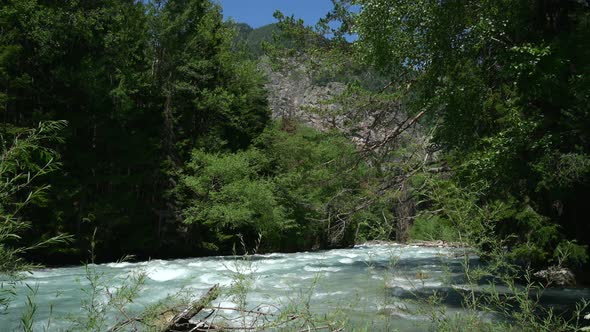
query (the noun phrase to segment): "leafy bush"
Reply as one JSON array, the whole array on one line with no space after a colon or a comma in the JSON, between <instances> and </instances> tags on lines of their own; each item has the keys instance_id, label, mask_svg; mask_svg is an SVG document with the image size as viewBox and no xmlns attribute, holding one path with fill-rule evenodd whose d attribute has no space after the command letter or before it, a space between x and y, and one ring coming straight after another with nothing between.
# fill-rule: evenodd
<instances>
[{"instance_id":1,"label":"leafy bush","mask_svg":"<svg viewBox=\"0 0 590 332\"><path fill-rule=\"evenodd\" d=\"M419 216L415 221L410 231L410 237L415 240L424 240L428 241L439 240L447 241L451 242L460 240L459 234L456 228L454 228L448 220L438 216Z\"/></svg>"},{"instance_id":2,"label":"leafy bush","mask_svg":"<svg viewBox=\"0 0 590 332\"><path fill-rule=\"evenodd\" d=\"M344 245L353 243L357 225L361 222L372 219L374 224L382 217L356 208L365 193L363 185L371 175L369 169L360 162L356 168L355 147L338 133L322 133L309 128L299 126L292 133L281 130L281 124L277 123L262 134L251 148L233 153L218 154L195 150L181 178L181 184L176 193L183 206L185 222L202 230L204 246L214 250L228 251L242 233L248 244L260 234L264 239L265 249L283 250L306 249L316 246Z\"/></svg>"},{"instance_id":3,"label":"leafy bush","mask_svg":"<svg viewBox=\"0 0 590 332\"><path fill-rule=\"evenodd\" d=\"M44 193L50 186L38 183L38 178L58 169L59 163L55 160L58 156L55 151L47 147L49 143L61 140L58 134L67 124L63 121L41 123L34 129L20 131L12 137L3 135L7 132L2 130L1 140L0 171L0 273L8 277L7 282L0 283L0 307L9 304L12 294L11 283L19 279L19 273L32 269L34 265L27 263L22 256L29 251L51 244L62 243L70 238L65 235L52 237L28 246L20 242L22 233L31 227L31 223L22 218L27 206L34 204L42 204L45 198ZM29 301L33 309L33 302Z\"/></svg>"}]
</instances>

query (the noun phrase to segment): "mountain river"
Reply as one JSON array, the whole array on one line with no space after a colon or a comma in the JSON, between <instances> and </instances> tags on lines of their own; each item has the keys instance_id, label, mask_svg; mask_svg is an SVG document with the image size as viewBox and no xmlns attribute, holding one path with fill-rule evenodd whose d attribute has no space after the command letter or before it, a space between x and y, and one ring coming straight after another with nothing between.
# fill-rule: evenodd
<instances>
[{"instance_id":1,"label":"mountain river","mask_svg":"<svg viewBox=\"0 0 590 332\"><path fill-rule=\"evenodd\" d=\"M316 315L332 315L349 320L349 324L364 327L369 331L423 331L429 327L428 313L444 311L448 314L462 314L464 310L461 305L461 289L467 288L463 277L463 265L467 260L471 266L478 265L478 257L458 248L443 248L390 244L361 245L348 249L283 254L279 253L241 257L214 257L172 260L154 260L136 263L123 262L76 267L41 269L27 275L22 283L16 285L16 296L10 303L6 314L0 316L0 331L19 330L20 317L26 310L26 295L32 293L26 285L36 290L35 331L62 331L74 330L71 320L85 315L84 303L90 298L89 286L92 276L99 276L98 281L112 291L140 272L145 274L145 285L131 305L131 312L157 302L180 291L198 298L214 285L219 284L222 290L226 290L240 280L250 289L244 299L246 308L253 311L279 312L288 308L307 308ZM545 290L543 303L557 307L570 305L583 298L590 299L590 288L562 288ZM223 292L211 305L226 308L226 317L238 313L229 309L236 307L240 297ZM425 299L435 291L446 296L441 303L427 310L422 310L427 306L415 299ZM246 317L241 323L251 326L257 324L256 318ZM103 292L97 295L96 303L106 303L107 295ZM481 313L484 319L498 319L492 315ZM302 322L302 329L308 327ZM114 324L114 319L107 326Z\"/></svg>"}]
</instances>

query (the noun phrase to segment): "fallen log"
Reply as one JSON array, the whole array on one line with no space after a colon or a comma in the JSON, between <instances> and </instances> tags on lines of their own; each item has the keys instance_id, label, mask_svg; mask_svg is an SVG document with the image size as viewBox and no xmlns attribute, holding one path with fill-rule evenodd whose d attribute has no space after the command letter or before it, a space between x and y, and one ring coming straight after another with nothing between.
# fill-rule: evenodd
<instances>
[{"instance_id":1,"label":"fallen log","mask_svg":"<svg viewBox=\"0 0 590 332\"><path fill-rule=\"evenodd\" d=\"M190 319L200 312L202 310L213 300L218 296L219 287L217 284L212 287L200 298L196 301L193 301L189 306L176 315L172 316L172 315L176 310L173 308L169 308L158 315L160 317L159 321L164 323L149 324L150 320L145 314L138 317L132 317L126 316L126 320L119 322L109 329L108 332L117 332L129 327L131 324L131 328L134 332L138 330L135 324L138 323L145 325L162 332L195 331L194 329L196 325L190 323ZM172 318L166 318L166 316L171 317Z\"/></svg>"},{"instance_id":2,"label":"fallen log","mask_svg":"<svg viewBox=\"0 0 590 332\"><path fill-rule=\"evenodd\" d=\"M161 331L164 332L189 331L196 327L190 323L190 319L196 315L202 310L213 300L219 295L219 288L218 283L212 287L198 300L191 303L191 305L179 313L175 315Z\"/></svg>"}]
</instances>

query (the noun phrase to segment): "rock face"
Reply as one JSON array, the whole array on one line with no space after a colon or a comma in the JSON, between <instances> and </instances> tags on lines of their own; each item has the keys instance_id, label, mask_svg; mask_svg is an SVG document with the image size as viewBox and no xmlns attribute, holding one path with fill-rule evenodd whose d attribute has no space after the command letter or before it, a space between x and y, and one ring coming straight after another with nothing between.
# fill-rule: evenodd
<instances>
[{"instance_id":1,"label":"rock face","mask_svg":"<svg viewBox=\"0 0 590 332\"><path fill-rule=\"evenodd\" d=\"M334 103L327 102L343 92L345 89L345 84L337 82L331 82L321 85L315 84L309 74L307 69L302 65L295 65L287 72L281 72L272 70L270 65L264 59L260 64L260 69L268 76L268 82L266 88L269 93L268 99L273 118L278 119L293 118L303 122L306 125L322 131L338 128L342 124L343 118L336 116L327 116L327 114L333 115L340 106Z\"/></svg>"},{"instance_id":2,"label":"rock face","mask_svg":"<svg viewBox=\"0 0 590 332\"><path fill-rule=\"evenodd\" d=\"M545 270L537 271L539 272L534 273L534 277L543 282L547 282L549 285L561 287L575 286L576 282L575 280L575 276L572 271L566 268L552 266Z\"/></svg>"},{"instance_id":3,"label":"rock face","mask_svg":"<svg viewBox=\"0 0 590 332\"><path fill-rule=\"evenodd\" d=\"M408 116L401 109L400 102L393 102L387 105L380 105L368 103L364 104L365 109L357 110L355 105L342 105L338 99L341 94L345 93L347 88L345 83L336 81L328 82L316 82L304 64L297 64L294 59L287 70L273 70L268 59L262 59L259 64L259 68L268 78L267 88L269 105L274 119L294 119L304 124L320 131L337 130L347 135L358 147L369 146L386 138L400 126L407 123ZM407 130L404 140L414 142L420 139L423 135L419 126L416 125Z\"/></svg>"}]
</instances>

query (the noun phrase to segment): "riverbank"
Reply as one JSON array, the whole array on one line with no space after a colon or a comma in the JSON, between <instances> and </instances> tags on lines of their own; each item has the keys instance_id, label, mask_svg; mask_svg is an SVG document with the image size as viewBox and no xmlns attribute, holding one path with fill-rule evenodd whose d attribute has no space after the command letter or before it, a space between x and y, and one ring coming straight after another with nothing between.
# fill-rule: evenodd
<instances>
[{"instance_id":1,"label":"riverbank","mask_svg":"<svg viewBox=\"0 0 590 332\"><path fill-rule=\"evenodd\" d=\"M368 241L364 243L358 244L356 246L385 245L402 245L422 247L433 248L474 248L470 244L463 242L451 242L439 240L433 241L423 241L421 240L411 241L407 243L402 243L393 241L371 240L373 241Z\"/></svg>"}]
</instances>

